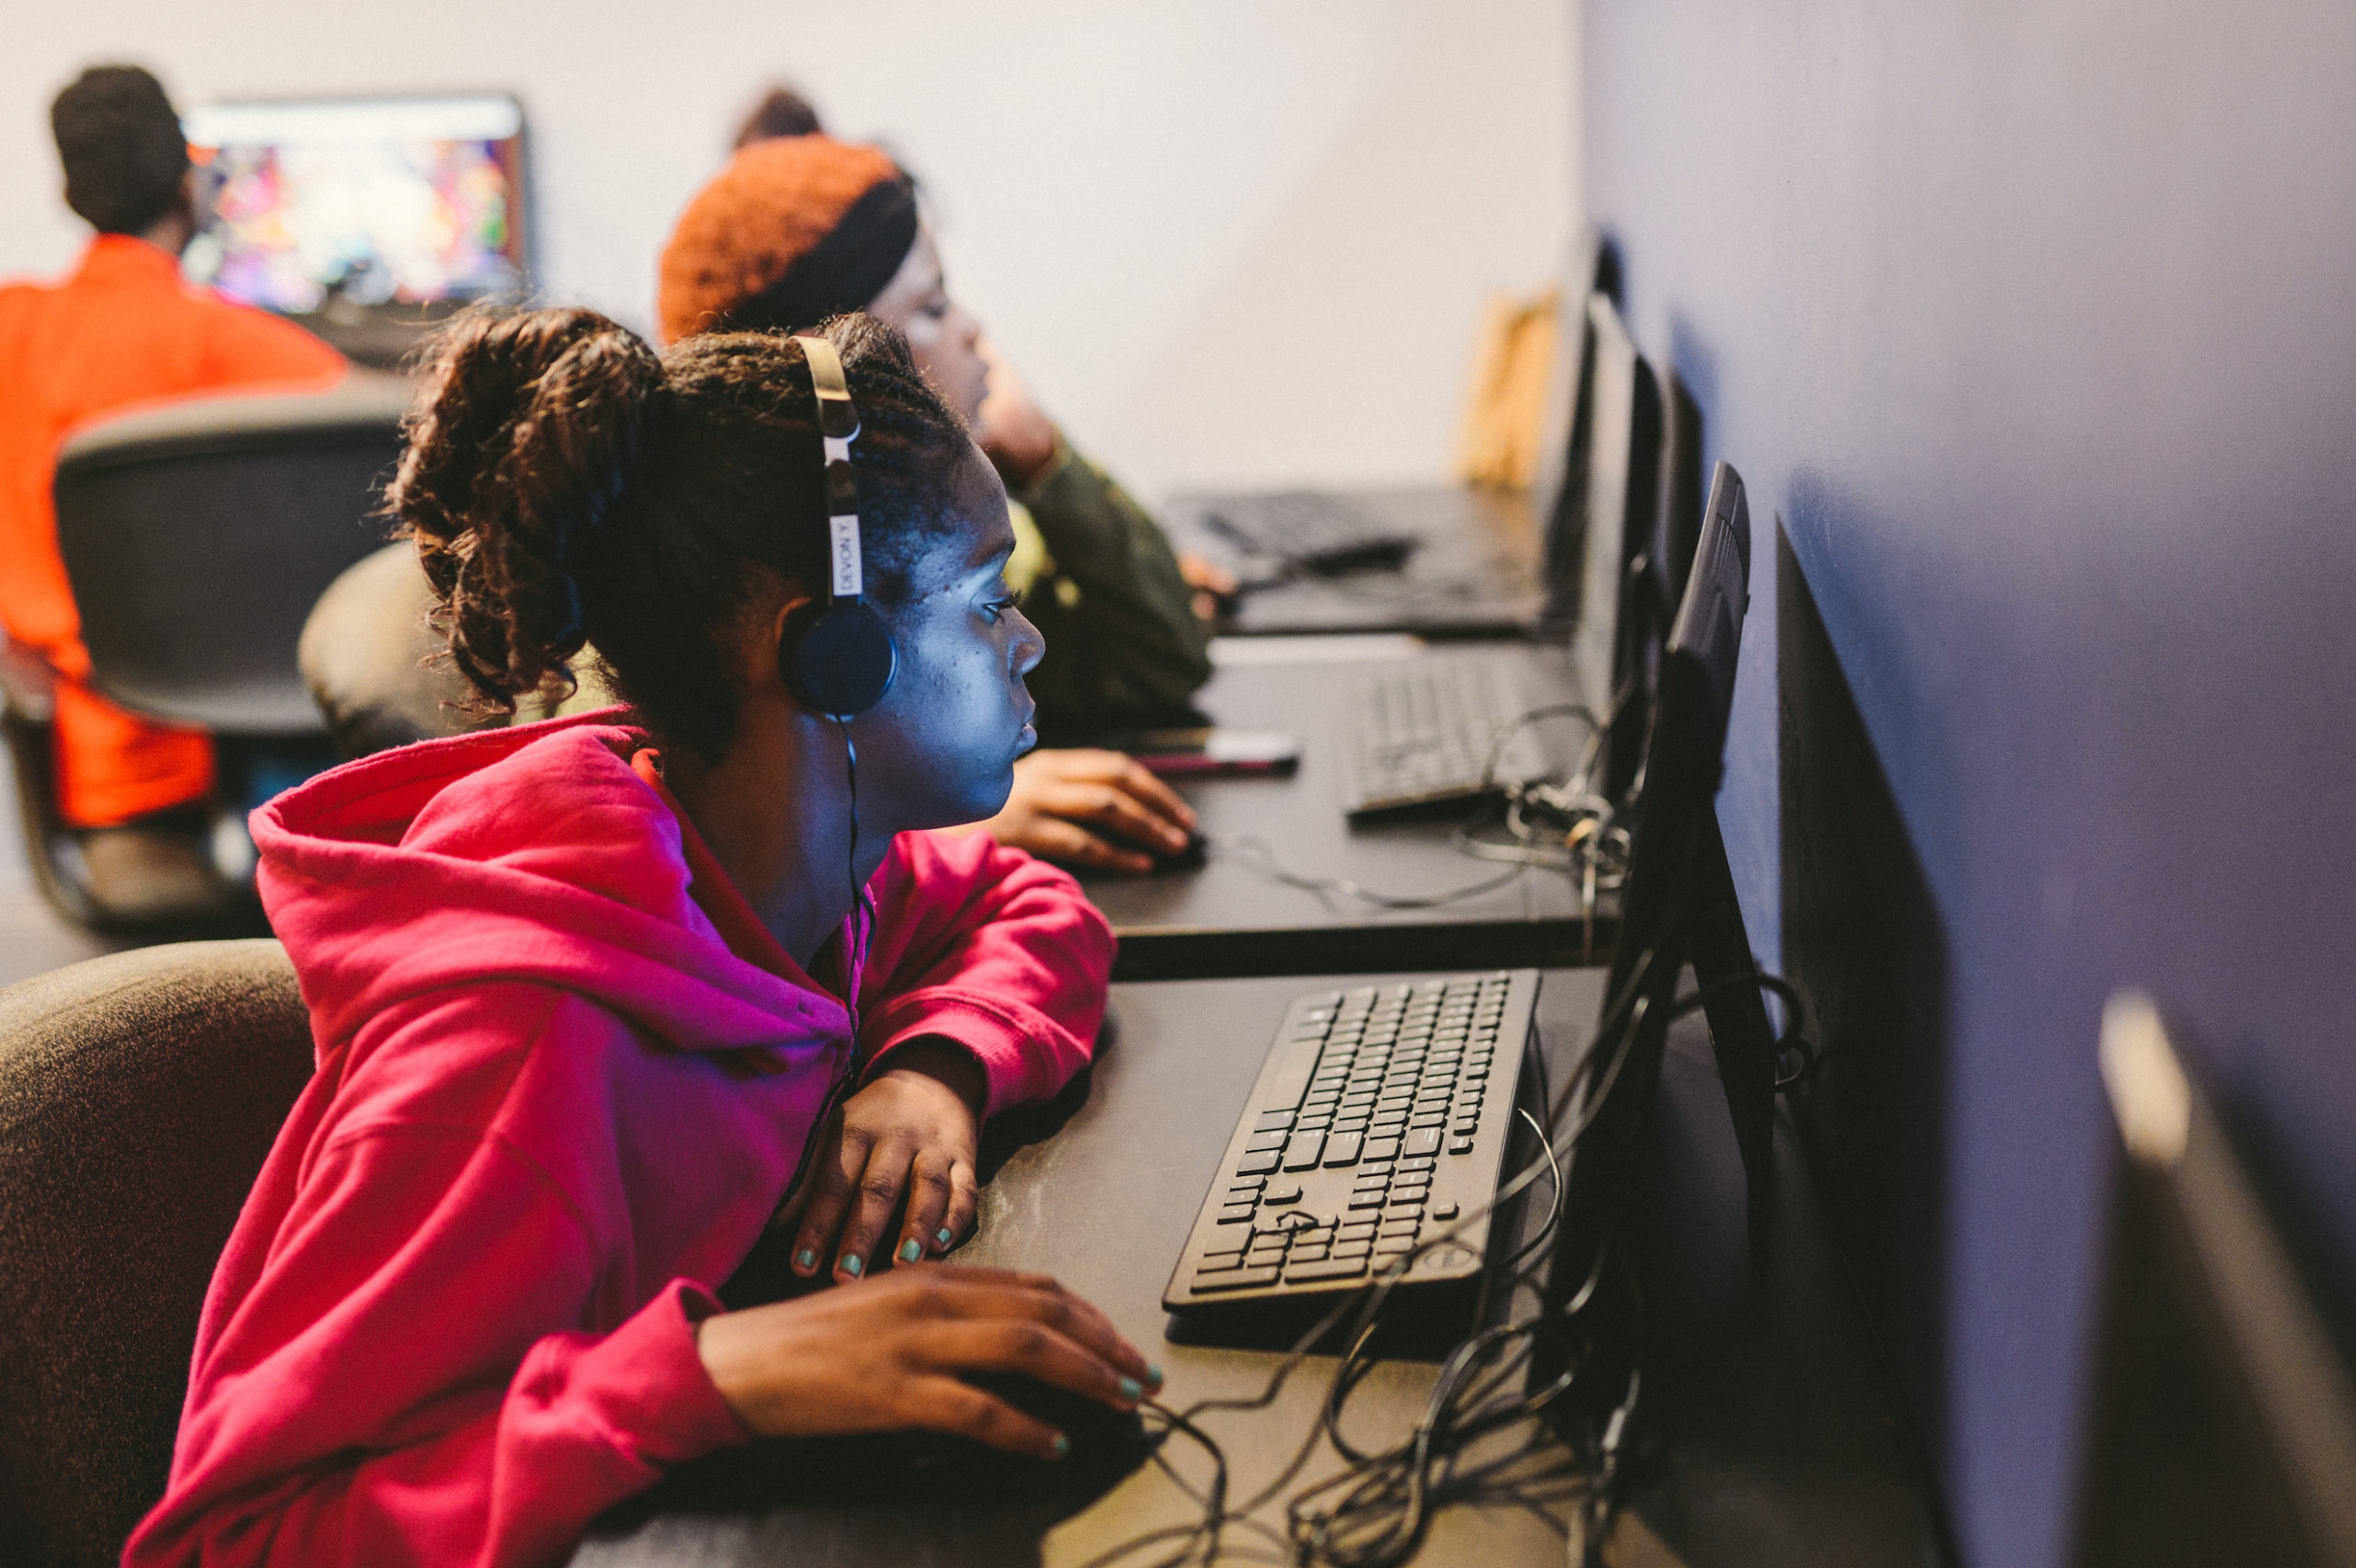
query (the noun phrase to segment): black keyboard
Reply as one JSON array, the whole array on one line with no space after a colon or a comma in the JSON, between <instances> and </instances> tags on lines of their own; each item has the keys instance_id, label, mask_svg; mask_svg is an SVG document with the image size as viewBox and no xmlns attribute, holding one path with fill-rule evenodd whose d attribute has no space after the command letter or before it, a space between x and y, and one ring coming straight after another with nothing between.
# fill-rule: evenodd
<instances>
[{"instance_id":1,"label":"black keyboard","mask_svg":"<svg viewBox=\"0 0 2356 1568\"><path fill-rule=\"evenodd\" d=\"M1311 992L1293 1000L1162 1297L1164 1309L1190 1316L1313 1299L1357 1287L1403 1253L1490 1204L1502 1179L1521 1062L1540 984L1535 969ZM1407 1297L1479 1280L1494 1216L1484 1215L1418 1259L1396 1288Z\"/></svg>"},{"instance_id":2,"label":"black keyboard","mask_svg":"<svg viewBox=\"0 0 2356 1568\"><path fill-rule=\"evenodd\" d=\"M1537 778L1544 769L1534 736L1526 729L1514 732L1502 748L1493 781L1484 785L1484 768L1499 736L1525 709L1510 660L1429 656L1402 661L1358 678L1352 688L1349 727L1352 752L1344 809L1352 817L1473 799L1505 782Z\"/></svg>"},{"instance_id":3,"label":"black keyboard","mask_svg":"<svg viewBox=\"0 0 2356 1568\"><path fill-rule=\"evenodd\" d=\"M1398 567L1421 542L1416 535L1386 525L1344 498L1313 491L1287 491L1225 499L1204 510L1204 525L1251 554L1271 558L1305 571L1321 574Z\"/></svg>"}]
</instances>

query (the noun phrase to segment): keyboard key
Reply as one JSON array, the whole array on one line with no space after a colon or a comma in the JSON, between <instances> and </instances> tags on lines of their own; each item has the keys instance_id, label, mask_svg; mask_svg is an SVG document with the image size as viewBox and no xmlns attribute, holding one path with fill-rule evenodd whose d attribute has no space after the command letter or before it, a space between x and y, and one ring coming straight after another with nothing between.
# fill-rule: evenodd
<instances>
[{"instance_id":1,"label":"keyboard key","mask_svg":"<svg viewBox=\"0 0 2356 1568\"><path fill-rule=\"evenodd\" d=\"M1280 1267L1265 1266L1205 1272L1198 1267L1191 1287L1196 1292L1221 1292L1276 1285L1281 1274Z\"/></svg>"},{"instance_id":2,"label":"keyboard key","mask_svg":"<svg viewBox=\"0 0 2356 1568\"><path fill-rule=\"evenodd\" d=\"M1254 1205L1246 1203L1222 1206L1217 1216L1217 1223L1223 1225L1250 1224L1257 1211Z\"/></svg>"},{"instance_id":3,"label":"keyboard key","mask_svg":"<svg viewBox=\"0 0 2356 1568\"><path fill-rule=\"evenodd\" d=\"M1378 1258L1390 1257L1412 1251L1416 1244L1413 1237L1392 1237L1377 1239L1373 1247L1373 1255Z\"/></svg>"},{"instance_id":4,"label":"keyboard key","mask_svg":"<svg viewBox=\"0 0 2356 1568\"><path fill-rule=\"evenodd\" d=\"M1369 1136L1363 1147L1367 1158L1377 1160L1388 1160L1397 1156L1401 1152L1402 1141L1398 1136Z\"/></svg>"},{"instance_id":5,"label":"keyboard key","mask_svg":"<svg viewBox=\"0 0 2356 1568\"><path fill-rule=\"evenodd\" d=\"M1276 1151L1248 1152L1238 1161L1234 1175L1241 1176L1267 1173L1276 1170L1281 1166L1281 1155Z\"/></svg>"},{"instance_id":6,"label":"keyboard key","mask_svg":"<svg viewBox=\"0 0 2356 1568\"><path fill-rule=\"evenodd\" d=\"M1206 1274L1242 1267L1242 1254L1239 1251L1232 1253L1205 1253L1197 1265L1197 1275Z\"/></svg>"},{"instance_id":7,"label":"keyboard key","mask_svg":"<svg viewBox=\"0 0 2356 1568\"><path fill-rule=\"evenodd\" d=\"M1436 1169L1438 1162L1436 1158L1427 1154L1404 1158L1397 1160L1397 1170L1403 1172L1421 1170L1428 1172Z\"/></svg>"},{"instance_id":8,"label":"keyboard key","mask_svg":"<svg viewBox=\"0 0 2356 1568\"><path fill-rule=\"evenodd\" d=\"M1378 1232L1376 1221L1369 1219L1344 1224L1338 1228L1337 1239L1343 1242L1357 1240L1370 1240Z\"/></svg>"},{"instance_id":9,"label":"keyboard key","mask_svg":"<svg viewBox=\"0 0 2356 1568\"><path fill-rule=\"evenodd\" d=\"M1472 1153L1476 1146L1476 1140L1472 1138L1461 1138L1451 1141L1449 1146L1449 1152L1452 1155L1463 1155Z\"/></svg>"},{"instance_id":10,"label":"keyboard key","mask_svg":"<svg viewBox=\"0 0 2356 1568\"><path fill-rule=\"evenodd\" d=\"M1290 1265L1285 1272L1285 1278L1290 1283L1308 1283L1351 1278L1365 1274L1368 1265L1364 1259L1334 1257L1325 1261Z\"/></svg>"},{"instance_id":11,"label":"keyboard key","mask_svg":"<svg viewBox=\"0 0 2356 1568\"><path fill-rule=\"evenodd\" d=\"M1406 1154L1411 1157L1436 1154L1440 1147L1442 1139L1439 1125L1433 1124L1415 1127L1408 1135L1403 1147ZM1261 1170L1272 1170L1274 1166L1258 1166L1253 1169ZM1253 1155L1253 1159L1267 1159L1272 1157Z\"/></svg>"},{"instance_id":12,"label":"keyboard key","mask_svg":"<svg viewBox=\"0 0 2356 1568\"><path fill-rule=\"evenodd\" d=\"M1359 1191L1381 1191L1388 1187L1392 1178L1385 1172L1361 1170L1354 1183L1354 1189Z\"/></svg>"},{"instance_id":13,"label":"keyboard key","mask_svg":"<svg viewBox=\"0 0 2356 1568\"><path fill-rule=\"evenodd\" d=\"M1386 1218L1396 1218L1405 1216L1419 1216L1424 1213L1421 1202L1413 1203L1394 1203L1386 1212Z\"/></svg>"},{"instance_id":14,"label":"keyboard key","mask_svg":"<svg viewBox=\"0 0 2356 1568\"><path fill-rule=\"evenodd\" d=\"M1323 1133L1317 1131L1305 1131L1293 1134L1284 1151L1283 1167L1288 1171L1313 1169L1319 1163L1325 1140Z\"/></svg>"},{"instance_id":15,"label":"keyboard key","mask_svg":"<svg viewBox=\"0 0 2356 1568\"><path fill-rule=\"evenodd\" d=\"M1246 1195L1256 1196L1265 1186L1265 1178L1259 1175L1232 1180L1229 1190L1240 1201Z\"/></svg>"},{"instance_id":16,"label":"keyboard key","mask_svg":"<svg viewBox=\"0 0 2356 1568\"><path fill-rule=\"evenodd\" d=\"M1381 1175L1389 1175L1392 1170L1392 1161L1389 1159L1377 1159L1369 1156L1358 1168L1358 1173L1361 1178Z\"/></svg>"},{"instance_id":17,"label":"keyboard key","mask_svg":"<svg viewBox=\"0 0 2356 1568\"><path fill-rule=\"evenodd\" d=\"M1432 1220L1440 1222L1452 1221L1458 1216L1459 1211L1458 1205L1452 1202L1433 1206L1428 1210L1429 1216Z\"/></svg>"},{"instance_id":18,"label":"keyboard key","mask_svg":"<svg viewBox=\"0 0 2356 1568\"><path fill-rule=\"evenodd\" d=\"M1364 1135L1369 1125L1364 1118L1345 1116L1336 1121L1331 1130L1334 1135Z\"/></svg>"},{"instance_id":19,"label":"keyboard key","mask_svg":"<svg viewBox=\"0 0 2356 1568\"><path fill-rule=\"evenodd\" d=\"M1380 1224L1378 1235L1384 1238L1403 1236L1413 1237L1420 1231L1421 1220L1412 1216L1398 1218L1386 1217Z\"/></svg>"},{"instance_id":20,"label":"keyboard key","mask_svg":"<svg viewBox=\"0 0 2356 1568\"><path fill-rule=\"evenodd\" d=\"M1457 1138L1473 1137L1478 1134L1479 1126L1477 1119L1458 1121L1451 1128L1452 1135Z\"/></svg>"},{"instance_id":21,"label":"keyboard key","mask_svg":"<svg viewBox=\"0 0 2356 1568\"><path fill-rule=\"evenodd\" d=\"M1278 1150L1284 1147L1289 1135L1284 1131L1257 1132L1246 1144L1247 1151L1257 1152Z\"/></svg>"},{"instance_id":22,"label":"keyboard key","mask_svg":"<svg viewBox=\"0 0 2356 1568\"><path fill-rule=\"evenodd\" d=\"M1292 1248L1288 1260L1295 1264L1324 1261L1329 1255L1328 1247L1319 1245L1297 1244Z\"/></svg>"},{"instance_id":23,"label":"keyboard key","mask_svg":"<svg viewBox=\"0 0 2356 1568\"><path fill-rule=\"evenodd\" d=\"M1374 1239L1367 1239L1335 1242L1331 1249L1331 1254L1334 1259L1354 1258L1362 1260L1370 1254Z\"/></svg>"},{"instance_id":24,"label":"keyboard key","mask_svg":"<svg viewBox=\"0 0 2356 1568\"><path fill-rule=\"evenodd\" d=\"M1271 1266L1281 1262L1285 1258L1287 1250L1283 1245L1272 1248L1253 1248L1245 1254L1242 1261L1244 1266L1253 1268Z\"/></svg>"},{"instance_id":25,"label":"keyboard key","mask_svg":"<svg viewBox=\"0 0 2356 1568\"><path fill-rule=\"evenodd\" d=\"M1362 1139L1357 1132L1336 1132L1327 1142L1322 1162L1328 1167L1345 1167L1355 1164L1360 1157Z\"/></svg>"},{"instance_id":26,"label":"keyboard key","mask_svg":"<svg viewBox=\"0 0 2356 1568\"><path fill-rule=\"evenodd\" d=\"M1413 1140L1427 1130L1435 1132L1446 1124L1448 1118L1444 1109L1420 1112L1409 1119L1411 1147L1415 1146Z\"/></svg>"},{"instance_id":27,"label":"keyboard key","mask_svg":"<svg viewBox=\"0 0 2356 1568\"><path fill-rule=\"evenodd\" d=\"M1280 1187L1265 1189L1258 1197L1262 1204L1272 1206L1298 1203L1302 1196L1302 1188L1297 1184L1290 1184Z\"/></svg>"},{"instance_id":28,"label":"keyboard key","mask_svg":"<svg viewBox=\"0 0 2356 1568\"><path fill-rule=\"evenodd\" d=\"M1387 1195L1381 1189L1369 1192L1354 1193L1348 1201L1348 1208L1352 1210L1379 1209L1383 1206ZM1226 1222L1222 1216L1222 1223Z\"/></svg>"},{"instance_id":29,"label":"keyboard key","mask_svg":"<svg viewBox=\"0 0 2356 1568\"><path fill-rule=\"evenodd\" d=\"M1290 1128L1295 1113L1289 1110L1261 1113L1254 1122L1254 1132L1284 1131Z\"/></svg>"}]
</instances>

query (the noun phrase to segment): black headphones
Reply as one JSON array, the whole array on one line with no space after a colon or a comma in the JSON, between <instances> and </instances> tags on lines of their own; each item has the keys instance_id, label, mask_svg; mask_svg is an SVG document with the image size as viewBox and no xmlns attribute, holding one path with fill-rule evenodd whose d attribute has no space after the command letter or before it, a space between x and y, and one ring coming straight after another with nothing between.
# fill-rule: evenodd
<instances>
[{"instance_id":1,"label":"black headphones","mask_svg":"<svg viewBox=\"0 0 2356 1568\"><path fill-rule=\"evenodd\" d=\"M803 604L787 616L777 655L781 677L795 698L817 712L841 721L871 709L885 695L896 672L896 647L884 617L863 599L863 572L855 478L849 446L860 426L836 347L822 338L801 336L792 340L802 345L811 374L823 446L829 534L829 571L826 597Z\"/></svg>"}]
</instances>

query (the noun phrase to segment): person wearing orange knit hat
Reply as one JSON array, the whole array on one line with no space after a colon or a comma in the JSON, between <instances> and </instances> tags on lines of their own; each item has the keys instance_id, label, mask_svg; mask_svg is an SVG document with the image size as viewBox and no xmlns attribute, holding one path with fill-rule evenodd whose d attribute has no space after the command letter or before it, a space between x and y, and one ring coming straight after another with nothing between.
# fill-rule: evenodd
<instances>
[{"instance_id":1,"label":"person wearing orange knit hat","mask_svg":"<svg viewBox=\"0 0 2356 1568\"><path fill-rule=\"evenodd\" d=\"M1114 480L1071 448L947 291L939 255L908 179L883 151L813 133L752 140L687 203L661 255L658 319L666 340L721 330L805 330L830 317L862 310L901 329L928 380L966 420L1007 485L1020 542L1009 572L1047 642L1047 654L1028 680L1046 737L1183 720L1190 695L1208 677L1207 640L1188 581L1160 527ZM1194 815L1165 785L1118 752L1044 748L1022 761L1008 808L987 826L1001 841L1078 865L1138 871L1185 847Z\"/></svg>"}]
</instances>

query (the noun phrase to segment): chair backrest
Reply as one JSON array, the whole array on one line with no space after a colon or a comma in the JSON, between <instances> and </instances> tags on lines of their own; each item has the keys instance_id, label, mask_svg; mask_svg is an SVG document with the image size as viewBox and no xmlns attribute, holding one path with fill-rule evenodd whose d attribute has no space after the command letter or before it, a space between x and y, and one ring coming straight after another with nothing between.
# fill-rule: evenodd
<instances>
[{"instance_id":1,"label":"chair backrest","mask_svg":"<svg viewBox=\"0 0 2356 1568\"><path fill-rule=\"evenodd\" d=\"M319 599L303 628L297 656L301 674L341 755L350 758L400 745L485 727L491 721L466 710L472 688L447 659L433 660L447 640L428 620L433 595L412 544L403 541L386 546L342 572Z\"/></svg>"},{"instance_id":2,"label":"chair backrest","mask_svg":"<svg viewBox=\"0 0 2356 1568\"><path fill-rule=\"evenodd\" d=\"M404 446L399 424L411 390L400 378L356 374L329 391L294 394L226 394L189 399L91 424L66 441L52 481L60 547L80 615L97 687L134 712L233 734L315 735L324 728L296 670L296 640L313 604L341 571L384 543L388 526L377 512L382 489Z\"/></svg>"},{"instance_id":3,"label":"chair backrest","mask_svg":"<svg viewBox=\"0 0 2356 1568\"><path fill-rule=\"evenodd\" d=\"M131 1528L163 1493L203 1294L241 1206L288 1112L314 1069L308 1021L289 963L276 941L243 940L159 946L88 961L0 991L0 1559L27 1565L114 1564Z\"/></svg>"}]
</instances>

